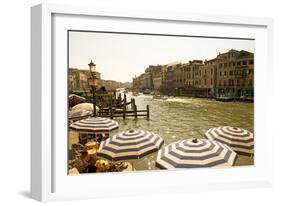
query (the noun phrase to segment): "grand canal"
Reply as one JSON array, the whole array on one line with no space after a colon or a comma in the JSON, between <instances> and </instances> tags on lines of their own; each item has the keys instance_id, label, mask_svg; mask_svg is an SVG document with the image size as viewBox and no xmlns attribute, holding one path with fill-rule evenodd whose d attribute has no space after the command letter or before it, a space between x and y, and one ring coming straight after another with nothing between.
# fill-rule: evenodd
<instances>
[{"instance_id":1,"label":"grand canal","mask_svg":"<svg viewBox=\"0 0 281 206\"><path fill-rule=\"evenodd\" d=\"M165 141L165 145L180 140L190 138L202 138L204 133L211 127L226 126L240 127L248 130L254 132L254 103L236 102L220 102L208 99L181 97L171 97L166 100L155 99L150 95L131 96L132 94L128 92L127 97L129 101L131 97L135 99L138 109L145 109L148 104L150 108L150 119L148 120L144 117L140 117L137 119L129 118L125 120L121 119L116 119L119 123L119 129L112 134L118 133L116 132L132 129L138 129L147 130L158 134L163 137ZM134 163L134 167L138 170L147 170L156 169L155 167L156 153L139 160ZM237 163L237 165L253 165L253 160L251 157L239 156Z\"/></svg>"}]
</instances>

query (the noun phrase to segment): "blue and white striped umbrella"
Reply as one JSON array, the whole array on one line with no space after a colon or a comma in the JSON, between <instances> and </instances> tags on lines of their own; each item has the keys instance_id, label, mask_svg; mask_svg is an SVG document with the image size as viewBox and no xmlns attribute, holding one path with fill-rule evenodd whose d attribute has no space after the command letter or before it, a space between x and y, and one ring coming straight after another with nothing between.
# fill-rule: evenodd
<instances>
[{"instance_id":1,"label":"blue and white striped umbrella","mask_svg":"<svg viewBox=\"0 0 281 206\"><path fill-rule=\"evenodd\" d=\"M212 140L215 140L220 142L226 144L239 154L248 156L252 156L254 153L254 138L253 133L241 128L225 126L221 126L223 127L217 127L209 129L205 134L205 138Z\"/></svg>"},{"instance_id":2,"label":"blue and white striped umbrella","mask_svg":"<svg viewBox=\"0 0 281 206\"><path fill-rule=\"evenodd\" d=\"M92 114L92 112L86 110L80 109L76 110L73 110L69 111L69 120L75 122L73 121L77 121L91 116Z\"/></svg>"},{"instance_id":3,"label":"blue and white striped umbrella","mask_svg":"<svg viewBox=\"0 0 281 206\"><path fill-rule=\"evenodd\" d=\"M115 161L130 160L139 159L143 157L159 150L165 141L158 135L148 131L140 130L130 130L128 131L120 132L113 136L102 142L99 149L97 153L98 156L106 159L110 161Z\"/></svg>"},{"instance_id":4,"label":"blue and white striped umbrella","mask_svg":"<svg viewBox=\"0 0 281 206\"><path fill-rule=\"evenodd\" d=\"M75 122L70 125L70 128L81 132L98 133L108 133L116 129L118 129L118 122L108 118L98 117L88 117L90 118L80 120Z\"/></svg>"},{"instance_id":5,"label":"blue and white striped umbrella","mask_svg":"<svg viewBox=\"0 0 281 206\"><path fill-rule=\"evenodd\" d=\"M159 151L156 162L156 166L161 169L189 168L194 168L217 167L227 167L235 165L237 158L237 154L232 150L228 146L216 141L212 141L205 139L188 139L186 140L182 140L175 143L172 143L163 149Z\"/></svg>"}]
</instances>

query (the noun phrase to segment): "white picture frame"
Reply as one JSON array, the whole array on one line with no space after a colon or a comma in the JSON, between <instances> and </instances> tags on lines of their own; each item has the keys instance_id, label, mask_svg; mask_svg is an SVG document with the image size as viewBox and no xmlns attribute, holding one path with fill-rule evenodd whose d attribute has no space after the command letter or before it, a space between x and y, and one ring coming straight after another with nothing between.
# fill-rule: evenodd
<instances>
[{"instance_id":1,"label":"white picture frame","mask_svg":"<svg viewBox=\"0 0 281 206\"><path fill-rule=\"evenodd\" d=\"M37 200L44 201L91 198L122 196L127 195L181 192L247 188L256 187L267 187L272 186L273 172L273 147L274 135L270 128L270 118L268 111L272 104L273 85L271 81L273 75L273 47L273 20L268 18L209 15L170 12L132 11L117 9L84 7L67 5L41 4L31 8L31 57L31 96L31 126L31 197ZM256 38L255 68L255 166L227 168L221 169L200 169L169 171L159 171L130 173L68 176L66 169L66 154L67 129L65 123L66 119L63 102L67 94L66 83L66 69L65 65L67 61L65 31L72 28L86 30L93 25L105 30L123 31L134 30L134 32L143 31L154 33L156 32L154 24L159 24L159 31L164 32L167 26L176 28L172 31L181 34L187 24L204 28L196 28L204 35L251 37ZM268 98L262 96L266 91ZM121 22L117 27L115 21ZM205 28L213 27L212 31ZM137 22L138 26L133 27ZM266 89L263 84L267 85Z\"/></svg>"}]
</instances>

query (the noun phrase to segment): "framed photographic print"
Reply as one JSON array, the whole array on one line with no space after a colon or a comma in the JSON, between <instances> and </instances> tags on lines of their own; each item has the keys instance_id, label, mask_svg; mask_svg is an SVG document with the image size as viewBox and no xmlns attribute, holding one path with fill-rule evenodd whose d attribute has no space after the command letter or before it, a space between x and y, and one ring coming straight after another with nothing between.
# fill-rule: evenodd
<instances>
[{"instance_id":1,"label":"framed photographic print","mask_svg":"<svg viewBox=\"0 0 281 206\"><path fill-rule=\"evenodd\" d=\"M272 85L270 79L273 75L272 64L272 19L262 18L200 15L184 13L133 11L44 4L33 7L31 11L32 35L32 168L32 197L40 201L105 197L141 194L198 191L215 189L220 190L237 188L271 186L272 174L273 139L268 112L271 102Z\"/></svg>"}]
</instances>

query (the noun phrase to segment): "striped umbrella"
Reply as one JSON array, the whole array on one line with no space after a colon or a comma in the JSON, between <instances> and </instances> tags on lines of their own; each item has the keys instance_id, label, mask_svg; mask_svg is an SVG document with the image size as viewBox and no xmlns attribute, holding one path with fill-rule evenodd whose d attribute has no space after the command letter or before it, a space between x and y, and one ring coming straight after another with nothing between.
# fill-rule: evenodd
<instances>
[{"instance_id":1,"label":"striped umbrella","mask_svg":"<svg viewBox=\"0 0 281 206\"><path fill-rule=\"evenodd\" d=\"M70 125L70 128L81 132L98 133L108 133L116 129L118 129L118 122L115 121L107 118L97 117L88 117L90 118L80 120L75 122Z\"/></svg>"},{"instance_id":2,"label":"striped umbrella","mask_svg":"<svg viewBox=\"0 0 281 206\"><path fill-rule=\"evenodd\" d=\"M156 166L161 169L187 168L217 167L222 167L231 166L235 165L237 158L237 154L226 145L219 142L205 139L188 139L186 140L182 140L171 144L167 146L163 149L159 151L156 162Z\"/></svg>"},{"instance_id":3,"label":"striped umbrella","mask_svg":"<svg viewBox=\"0 0 281 206\"><path fill-rule=\"evenodd\" d=\"M77 109L79 110L73 110L69 111L69 120L74 121L80 120L84 118L89 117L92 115L92 112L85 110L81 109Z\"/></svg>"},{"instance_id":4,"label":"striped umbrella","mask_svg":"<svg viewBox=\"0 0 281 206\"><path fill-rule=\"evenodd\" d=\"M132 160L139 159L154 152L158 151L161 147L163 145L164 141L159 135L152 133L148 131L140 130L131 130L118 133L112 137L102 142L99 149L97 153L98 156L106 159L112 161Z\"/></svg>"},{"instance_id":5,"label":"striped umbrella","mask_svg":"<svg viewBox=\"0 0 281 206\"><path fill-rule=\"evenodd\" d=\"M240 128L224 126L222 127L218 127L209 129L205 134L204 136L208 139L212 140L216 140L222 143L226 144L239 154L248 156L252 156L254 153L254 140L253 133L250 132L244 129Z\"/></svg>"}]
</instances>

